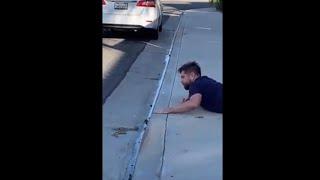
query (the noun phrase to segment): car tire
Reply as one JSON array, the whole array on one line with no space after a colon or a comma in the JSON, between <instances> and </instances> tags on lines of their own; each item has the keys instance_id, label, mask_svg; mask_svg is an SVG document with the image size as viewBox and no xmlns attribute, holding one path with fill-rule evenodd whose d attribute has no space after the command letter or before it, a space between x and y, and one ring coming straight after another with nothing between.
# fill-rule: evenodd
<instances>
[{"instance_id":1,"label":"car tire","mask_svg":"<svg viewBox=\"0 0 320 180\"><path fill-rule=\"evenodd\" d=\"M103 29L103 37L105 37L105 38L110 36L115 32L111 29Z\"/></svg>"},{"instance_id":2,"label":"car tire","mask_svg":"<svg viewBox=\"0 0 320 180\"><path fill-rule=\"evenodd\" d=\"M159 29L152 29L151 32L151 36L153 40L158 40L159 36Z\"/></svg>"}]
</instances>

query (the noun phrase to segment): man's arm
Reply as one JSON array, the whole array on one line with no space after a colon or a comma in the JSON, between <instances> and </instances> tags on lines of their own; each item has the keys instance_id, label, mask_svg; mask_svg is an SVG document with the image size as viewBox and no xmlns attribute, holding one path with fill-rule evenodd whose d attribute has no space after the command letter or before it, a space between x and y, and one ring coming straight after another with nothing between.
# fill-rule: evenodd
<instances>
[{"instance_id":1,"label":"man's arm","mask_svg":"<svg viewBox=\"0 0 320 180\"><path fill-rule=\"evenodd\" d=\"M161 110L155 113L165 114L174 113L181 113L190 111L200 106L201 102L202 96L200 93L196 93L189 98L191 99L173 107L168 108L163 110Z\"/></svg>"}]
</instances>

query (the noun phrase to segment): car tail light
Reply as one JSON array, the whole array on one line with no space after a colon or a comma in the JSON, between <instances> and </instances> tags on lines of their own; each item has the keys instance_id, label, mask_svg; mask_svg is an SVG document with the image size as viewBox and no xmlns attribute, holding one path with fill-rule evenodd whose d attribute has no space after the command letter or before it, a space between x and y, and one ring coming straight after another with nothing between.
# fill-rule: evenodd
<instances>
[{"instance_id":1,"label":"car tail light","mask_svg":"<svg viewBox=\"0 0 320 180\"><path fill-rule=\"evenodd\" d=\"M102 5L106 5L106 4L105 0L102 0Z\"/></svg>"},{"instance_id":2,"label":"car tail light","mask_svg":"<svg viewBox=\"0 0 320 180\"><path fill-rule=\"evenodd\" d=\"M155 7L155 0L138 0L137 5L135 6L146 7Z\"/></svg>"}]
</instances>

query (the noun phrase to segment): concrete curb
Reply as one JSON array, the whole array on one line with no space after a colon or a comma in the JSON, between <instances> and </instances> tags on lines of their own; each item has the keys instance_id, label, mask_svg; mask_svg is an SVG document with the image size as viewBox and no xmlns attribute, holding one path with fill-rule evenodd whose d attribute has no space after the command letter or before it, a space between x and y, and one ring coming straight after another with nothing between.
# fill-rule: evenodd
<instances>
[{"instance_id":1,"label":"concrete curb","mask_svg":"<svg viewBox=\"0 0 320 180\"><path fill-rule=\"evenodd\" d=\"M165 66L163 70L161 78L159 81L157 90L152 104L146 120L145 120L137 139L135 142L134 149L125 173L124 180L132 180L137 160L140 150L142 144L145 137L147 133L148 127L148 123L150 120L156 103L160 92L167 69L170 59L173 47L176 37L176 35L179 30L183 13L183 11L180 17L178 26L174 34L174 36L170 47L169 52L166 56L164 62L165 62Z\"/></svg>"}]
</instances>

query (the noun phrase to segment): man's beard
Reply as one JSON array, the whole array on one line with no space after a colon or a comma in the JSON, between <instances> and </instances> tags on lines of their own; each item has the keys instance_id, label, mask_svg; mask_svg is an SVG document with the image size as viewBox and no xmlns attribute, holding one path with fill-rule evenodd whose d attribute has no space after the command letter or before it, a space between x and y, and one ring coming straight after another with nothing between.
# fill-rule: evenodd
<instances>
[{"instance_id":1,"label":"man's beard","mask_svg":"<svg viewBox=\"0 0 320 180\"><path fill-rule=\"evenodd\" d=\"M191 85L184 85L184 89L187 90L189 90L190 86Z\"/></svg>"}]
</instances>

